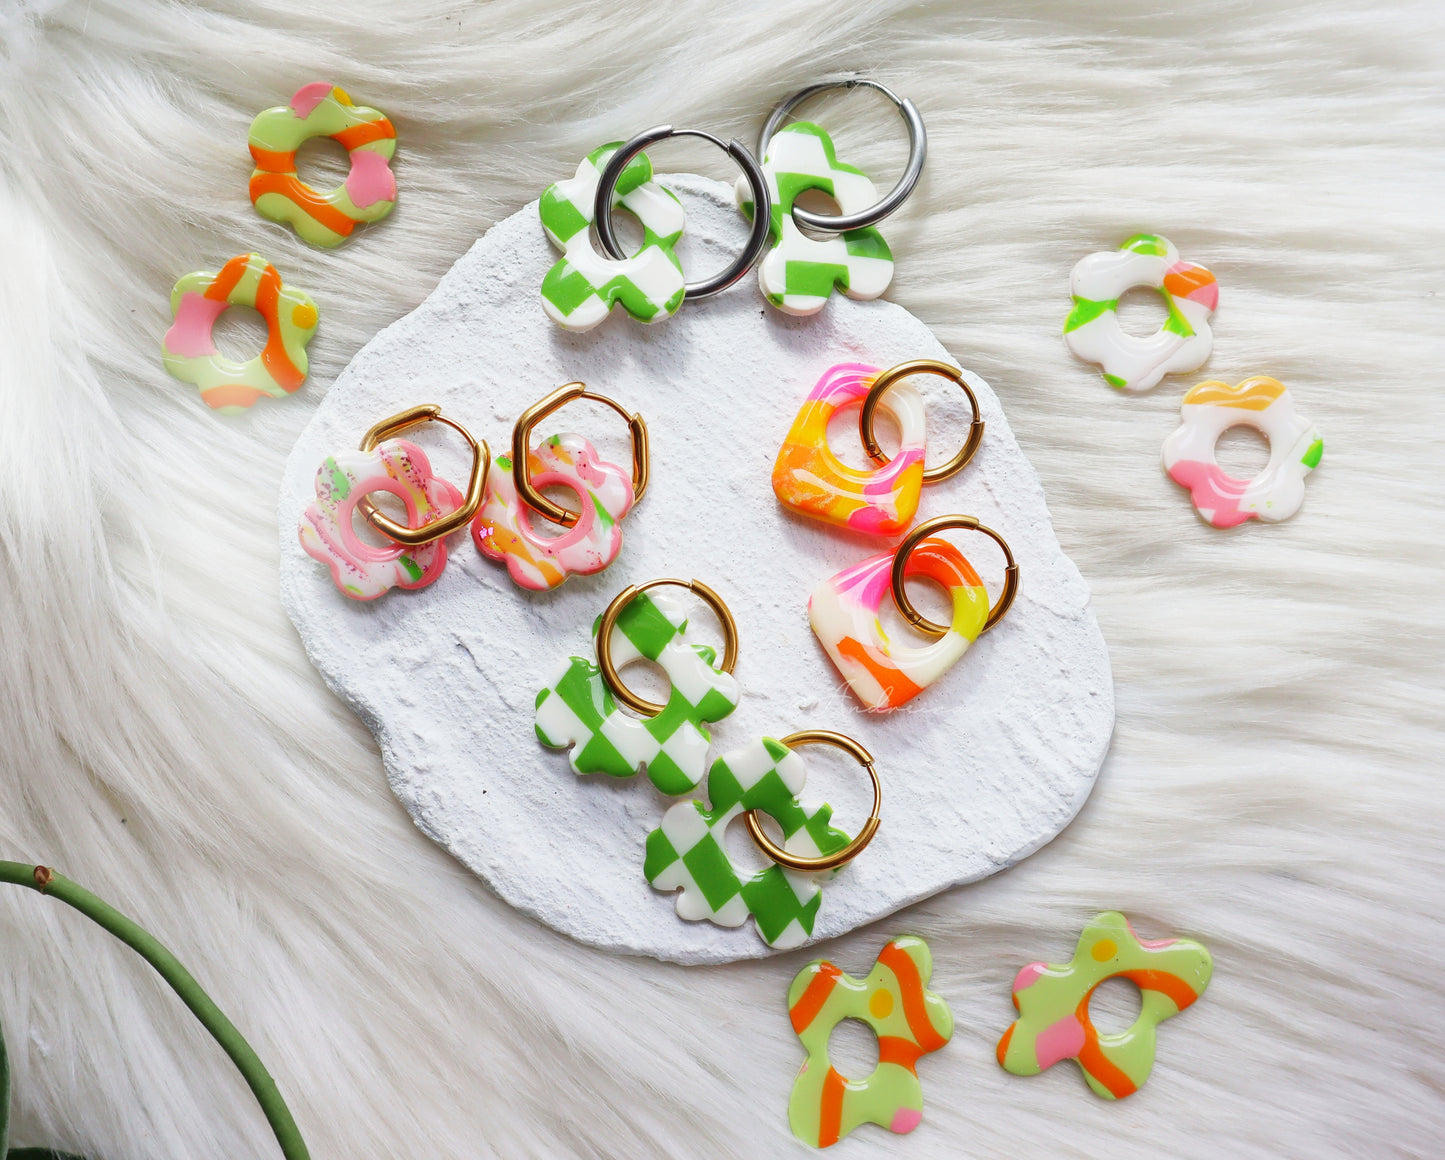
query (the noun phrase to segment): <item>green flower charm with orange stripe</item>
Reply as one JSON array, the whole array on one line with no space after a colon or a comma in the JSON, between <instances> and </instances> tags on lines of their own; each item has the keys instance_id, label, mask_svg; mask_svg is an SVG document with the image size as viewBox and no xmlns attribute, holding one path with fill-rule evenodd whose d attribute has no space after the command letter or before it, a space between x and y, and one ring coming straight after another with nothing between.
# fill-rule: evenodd
<instances>
[{"instance_id":1,"label":"green flower charm with orange stripe","mask_svg":"<svg viewBox=\"0 0 1445 1160\"><path fill-rule=\"evenodd\" d=\"M946 1001L927 988L932 969L931 951L922 939L904 935L886 944L866 978L857 980L827 961L813 961L794 978L788 993L789 1018L808 1055L794 1083L789 1105L789 1124L799 1140L819 1148L830 1146L864 1122L874 1122L900 1134L913 1131L922 1119L922 1088L916 1072L917 1059L946 1045L953 1033L953 1016ZM830 1066L828 1040L837 1024L848 1017L862 1021L878 1035L879 1065L863 1080L849 1080Z\"/></svg>"},{"instance_id":2,"label":"green flower charm with orange stripe","mask_svg":"<svg viewBox=\"0 0 1445 1160\"><path fill-rule=\"evenodd\" d=\"M163 364L174 377L196 386L207 405L226 414L238 414L263 397L281 398L301 388L308 370L306 347L317 329L318 311L308 294L284 284L275 267L255 253L234 257L218 272L198 271L184 276L173 287L171 302L174 319L162 341ZM219 354L213 340L213 323L230 305L250 306L261 314L268 328L267 343L259 355L243 363Z\"/></svg>"},{"instance_id":3,"label":"green flower charm with orange stripe","mask_svg":"<svg viewBox=\"0 0 1445 1160\"><path fill-rule=\"evenodd\" d=\"M251 125L248 143L255 166L249 185L250 196L258 212L270 220L291 225L304 240L316 246L333 247L347 240L359 223L377 221L391 212L396 200L396 184L389 165L396 148L396 131L388 118L377 110L354 105L347 92L326 82L313 82L299 89L288 104L260 112ZM322 193L300 180L296 170L296 152L306 140L324 135L348 149L351 169L344 184Z\"/></svg>"},{"instance_id":4,"label":"green flower charm with orange stripe","mask_svg":"<svg viewBox=\"0 0 1445 1160\"><path fill-rule=\"evenodd\" d=\"M1202 945L1189 939L1140 940L1123 914L1108 911L1096 917L1082 933L1074 959L1064 966L1033 962L1020 970L1013 987L1013 1002L1021 1015L1002 1036L996 1052L1000 1063L1010 1073L1033 1076L1062 1059L1076 1059L1090 1087L1103 1098L1118 1099L1132 1094L1146 1081L1154 1064L1158 1024L1192 1004L1204 991L1212 974L1212 957ZM1100 982L1119 976L1135 983L1141 991L1141 1012L1132 1026L1119 1034L1100 1034L1089 1019L1089 1001Z\"/></svg>"}]
</instances>

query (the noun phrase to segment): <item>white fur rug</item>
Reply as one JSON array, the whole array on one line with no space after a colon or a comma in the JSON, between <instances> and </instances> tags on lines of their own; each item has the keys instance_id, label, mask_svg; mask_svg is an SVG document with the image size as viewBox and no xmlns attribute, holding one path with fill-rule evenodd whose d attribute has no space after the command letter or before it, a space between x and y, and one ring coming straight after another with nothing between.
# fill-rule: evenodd
<instances>
[{"instance_id":1,"label":"white fur rug","mask_svg":"<svg viewBox=\"0 0 1445 1160\"><path fill-rule=\"evenodd\" d=\"M788 1087L802 1055L783 1012L786 985L808 954L694 970L591 952L514 913L417 832L388 792L372 739L312 672L278 601L274 511L284 456L327 385L367 337L417 304L471 240L603 142L666 119L751 138L773 100L834 69L863 68L912 96L926 113L933 148L921 190L885 232L900 260L893 293L996 389L1046 486L1058 534L1092 586L1117 678L1120 726L1094 797L1064 836L1016 869L828 945L830 958L860 974L892 932L926 936L959 1025L953 1044L922 1062L926 1119L911 1138L864 1127L839 1146L846 1156L1431 1156L1442 1141L1442 883L1440 386L1445 240L1445 10L1433 3L1358 11L1350 3L1111 6L854 4L268 3L10 2L0 17L0 856L52 863L134 915L176 949L267 1060L317 1157L806 1156L785 1124ZM261 1115L219 1052L140 962L57 904L11 890L3 894L3 1018L15 1070L16 1144L51 1143L107 1160L274 1156ZM1005 1075L993 1060L1016 968L1033 958L1066 959L1083 922L1106 907L1127 911L1145 936L1189 932L1214 950L1216 975L1203 1001L1163 1027L1154 1078L1122 1104L1094 1099L1070 1063L1030 1080ZM248 120L311 79L330 79L390 114L400 130L398 211L337 252L319 253L254 214L246 198ZM236 420L215 416L159 366L173 279L255 247L316 296L323 318L305 391ZM1201 525L1156 462L1186 386L1260 372L1283 379L1325 434L1327 453L1296 521L1220 534ZM1059 340L1073 261L1144 229L1163 232L1223 285L1211 363L1138 399L1115 396ZM846 158L895 173L905 150L891 112L858 95L820 110ZM719 159L677 146L665 164L730 177Z\"/></svg>"}]
</instances>

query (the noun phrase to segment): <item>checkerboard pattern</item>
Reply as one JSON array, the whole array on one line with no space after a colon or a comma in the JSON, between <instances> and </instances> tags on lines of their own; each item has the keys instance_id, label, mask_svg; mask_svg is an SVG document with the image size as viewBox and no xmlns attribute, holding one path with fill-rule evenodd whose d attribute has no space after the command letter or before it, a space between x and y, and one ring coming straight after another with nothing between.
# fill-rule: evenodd
<instances>
[{"instance_id":1,"label":"checkerboard pattern","mask_svg":"<svg viewBox=\"0 0 1445 1160\"><path fill-rule=\"evenodd\" d=\"M773 864L744 880L728 858L724 835L730 822L746 810L757 809L774 819L784 831L784 849L801 856L818 857L841 849L851 838L830 824L833 809L825 804L809 809L796 799L807 778L803 758L772 738L764 738L716 759L709 772L707 788L711 809L694 800L680 802L666 810L660 827L647 836L644 874L656 890L678 890L675 907L679 916L689 920L706 919L722 926L738 927L752 914L759 934L769 945L783 950L801 944L811 934L821 902L819 883L836 873L811 874L796 872Z\"/></svg>"},{"instance_id":2,"label":"checkerboard pattern","mask_svg":"<svg viewBox=\"0 0 1445 1160\"><path fill-rule=\"evenodd\" d=\"M594 661L572 656L536 700L535 730L542 744L554 748L572 747L568 760L575 774L603 773L615 777L630 777L644 769L658 790L671 796L689 792L701 782L711 735L703 723L721 720L736 708L741 694L735 678L717 669L715 649L685 641L687 621L679 606L664 595L645 592L632 599L619 615L612 643L613 661L618 668L641 657L656 662L667 674L671 687L662 712L651 718L639 718L619 708Z\"/></svg>"},{"instance_id":3,"label":"checkerboard pattern","mask_svg":"<svg viewBox=\"0 0 1445 1160\"><path fill-rule=\"evenodd\" d=\"M838 161L830 138L816 123L796 122L783 127L772 138L762 165L772 200L771 247L759 265L759 283L769 302L790 315L812 315L821 310L835 287L854 299L867 300L881 296L891 282L894 267L890 249L876 228L868 227L818 239L805 235L792 217L793 204L801 193L814 188L832 196L844 214L860 212L879 200L875 186L860 170ZM740 179L735 193L741 210L751 221L753 210L750 186Z\"/></svg>"},{"instance_id":4,"label":"checkerboard pattern","mask_svg":"<svg viewBox=\"0 0 1445 1160\"><path fill-rule=\"evenodd\" d=\"M601 323L619 302L631 317L644 322L660 321L676 313L684 299L684 280L679 260L673 250L684 229L684 211L673 193L652 181L652 167L646 154L639 154L626 166L615 190L613 204L631 212L643 227L643 247L632 257L617 262L595 248L591 237L596 191L604 168L621 143L614 142L593 151L581 162L574 177L549 186L540 199L539 214L548 237L564 255L548 272L541 285L542 306L551 319L568 330L585 331Z\"/></svg>"}]
</instances>

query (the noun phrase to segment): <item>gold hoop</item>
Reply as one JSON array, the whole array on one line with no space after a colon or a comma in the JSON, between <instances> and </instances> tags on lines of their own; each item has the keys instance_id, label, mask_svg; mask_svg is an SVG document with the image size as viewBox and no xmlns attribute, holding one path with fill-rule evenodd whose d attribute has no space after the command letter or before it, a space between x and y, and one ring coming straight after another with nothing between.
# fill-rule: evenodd
<instances>
[{"instance_id":1,"label":"gold hoop","mask_svg":"<svg viewBox=\"0 0 1445 1160\"><path fill-rule=\"evenodd\" d=\"M627 412L620 404L605 396L587 391L583 382L571 382L560 387L523 412L513 429L512 442L512 469L515 488L522 501L550 521L570 528L576 526L578 514L558 505L538 492L531 482L528 470L529 438L533 427L544 418L571 402L581 399L602 403L617 412L628 423L632 442L632 465L633 503L640 501L647 487L649 478L649 444L646 423L639 414Z\"/></svg>"},{"instance_id":2,"label":"gold hoop","mask_svg":"<svg viewBox=\"0 0 1445 1160\"><path fill-rule=\"evenodd\" d=\"M894 601L900 612L914 627L929 635L942 638L950 629L924 618L913 606L904 589L904 576L908 557L922 539L937 531L955 528L976 531L990 537L1003 551L1006 562L1004 588L980 632L987 632L1005 615L1017 594L1018 582L1018 567L1007 543L998 533L983 525L974 516L946 515L928 520L918 526L899 544L892 566L891 588Z\"/></svg>"},{"instance_id":3,"label":"gold hoop","mask_svg":"<svg viewBox=\"0 0 1445 1160\"><path fill-rule=\"evenodd\" d=\"M380 442L397 436L409 429L427 422L435 422L449 427L461 434L472 451L473 461L469 481L461 506L440 519L415 528L396 522L375 507L368 495L361 498L356 507L376 530L396 542L409 546L419 546L438 540L468 524L481 506L491 461L489 448L485 441L479 444L465 427L441 414L441 407L436 404L422 404L383 419L367 431L360 444L361 451L372 451Z\"/></svg>"},{"instance_id":4,"label":"gold hoop","mask_svg":"<svg viewBox=\"0 0 1445 1160\"><path fill-rule=\"evenodd\" d=\"M936 468L924 470L923 477L924 482L935 482L949 477L961 470L978 450L985 428L976 396L957 367L937 360L919 359L899 364L878 374L862 405L859 417L860 435L869 457L880 466L885 466L891 461L883 452L874 432L875 415L883 395L900 380L913 374L929 373L938 375L958 384L968 397L973 414L968 437L963 447L951 460Z\"/></svg>"},{"instance_id":5,"label":"gold hoop","mask_svg":"<svg viewBox=\"0 0 1445 1160\"><path fill-rule=\"evenodd\" d=\"M665 705L644 700L626 687L612 660L610 639L620 613L632 599L646 590L661 586L676 586L689 589L713 610L722 625L724 636L724 651L720 671L731 674L736 664L738 649L738 628L731 611L714 590L700 581L663 578L627 587L613 599L599 620L596 637L596 653L603 680L616 698L629 708L644 716L653 717L664 711Z\"/></svg>"},{"instance_id":6,"label":"gold hoop","mask_svg":"<svg viewBox=\"0 0 1445 1160\"><path fill-rule=\"evenodd\" d=\"M810 744L825 744L839 749L853 756L868 772L873 786L873 801L871 813L858 834L847 845L831 854L815 858L802 857L790 853L772 841L763 830L756 810L745 811L744 816L751 837L764 854L777 864L796 871L815 873L838 868L855 858L872 840L880 824L881 785L872 756L860 743L843 734L826 730L810 730L795 733L780 739L780 743L791 749Z\"/></svg>"}]
</instances>

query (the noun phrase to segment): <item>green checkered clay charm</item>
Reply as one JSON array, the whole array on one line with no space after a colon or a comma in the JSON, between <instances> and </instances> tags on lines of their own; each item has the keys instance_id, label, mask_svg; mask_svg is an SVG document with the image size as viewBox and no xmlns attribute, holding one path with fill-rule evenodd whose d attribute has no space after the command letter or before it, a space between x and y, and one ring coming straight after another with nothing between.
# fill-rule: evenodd
<instances>
[{"instance_id":1,"label":"green checkered clay charm","mask_svg":"<svg viewBox=\"0 0 1445 1160\"><path fill-rule=\"evenodd\" d=\"M861 170L838 161L831 138L814 123L798 122L785 126L771 138L762 165L772 199L770 248L759 266L759 284L769 303L786 313L803 316L819 313L835 288L857 300L871 300L883 295L892 280L894 265L890 249L877 229L867 226L816 240L802 232L793 214L795 200L806 191L818 190L833 197L844 214L857 213L876 202L876 186ZM738 205L749 220L753 218L753 203L747 182L739 181L737 188Z\"/></svg>"},{"instance_id":2,"label":"green checkered clay charm","mask_svg":"<svg viewBox=\"0 0 1445 1160\"><path fill-rule=\"evenodd\" d=\"M617 304L639 322L656 322L673 316L684 302L685 284L680 262L673 250L684 230L684 210L672 192L652 181L652 165L646 154L639 153L626 165L611 200L634 215L643 228L643 247L632 257L614 261L595 250L591 237L596 195L602 171L621 143L614 142L592 151L579 165L574 177L549 185L539 201L539 216L549 239L565 255L546 273L541 286L542 305L547 315L567 330L586 331L600 324Z\"/></svg>"},{"instance_id":3,"label":"green checkered clay charm","mask_svg":"<svg viewBox=\"0 0 1445 1160\"><path fill-rule=\"evenodd\" d=\"M574 655L536 698L535 731L541 743L552 748L572 747L568 758L574 773L630 777L645 769L657 790L676 796L694 789L703 778L710 735L705 725L728 716L737 706L741 692L731 672L737 660L736 628L730 613L716 593L698 581L659 580L624 589L595 623L596 663ZM690 588L717 612L727 637L720 665L714 649L687 641L688 620L674 600L645 591L666 584ZM623 684L617 668L640 657L657 663L668 677L671 687L665 705L641 699ZM641 717L622 711L619 701Z\"/></svg>"},{"instance_id":4,"label":"green checkered clay charm","mask_svg":"<svg viewBox=\"0 0 1445 1160\"><path fill-rule=\"evenodd\" d=\"M709 769L707 787L711 808L691 799L668 808L659 827L647 836L644 874L658 891L678 891L675 904L678 916L688 921L707 920L724 927L738 927L751 915L759 935L771 947L786 949L798 946L811 936L822 900L819 887L868 844L878 825L878 781L870 756L848 737L819 731L792 735L780 741L766 737L718 758ZM806 807L797 800L808 775L802 759L791 747L812 742L834 744L859 757L872 775L875 793L874 810L856 840L830 824L833 811L828 804ZM729 824L745 812L753 838L774 863L749 876L737 869L728 855L725 837ZM769 840L756 820L759 812L775 820L785 836L781 849Z\"/></svg>"}]
</instances>

